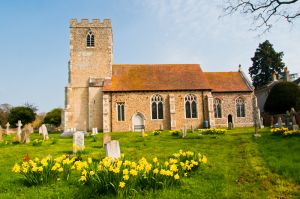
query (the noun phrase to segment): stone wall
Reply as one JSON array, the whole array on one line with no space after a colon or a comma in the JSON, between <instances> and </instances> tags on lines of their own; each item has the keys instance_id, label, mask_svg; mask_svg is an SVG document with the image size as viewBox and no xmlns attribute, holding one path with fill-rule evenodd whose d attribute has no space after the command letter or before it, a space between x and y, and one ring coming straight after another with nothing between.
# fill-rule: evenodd
<instances>
[{"instance_id":1,"label":"stone wall","mask_svg":"<svg viewBox=\"0 0 300 199\"><path fill-rule=\"evenodd\" d=\"M230 114L232 115L233 123L234 127L240 127L253 126L253 98L255 97L253 93L241 92L235 92L237 93L231 92L233 93L212 93L212 94L214 98L218 98L221 100L222 114L222 118L215 118L215 123L216 127L228 127L228 115ZM236 109L236 105L235 101L238 97L242 97L245 101L245 117L237 117Z\"/></svg>"},{"instance_id":2,"label":"stone wall","mask_svg":"<svg viewBox=\"0 0 300 199\"><path fill-rule=\"evenodd\" d=\"M172 91L174 92L116 92L111 94L111 119L112 131L132 131L133 129L132 117L137 113L143 114L144 120L145 130L147 131L159 129L162 127L164 129L171 129L170 104L169 96L174 96L175 112L173 115L175 122L173 125L172 129L180 129L186 126L186 128L191 128L192 125L194 129L202 127L203 117L203 99L201 91L196 91L186 92L182 91L178 92ZM197 104L198 118L192 119L186 119L185 116L184 97L188 94L194 94L197 98ZM154 120L151 116L151 97L156 94L160 94L163 98L164 108L164 119L158 119ZM117 121L117 110L116 103L119 102L125 102L125 121Z\"/></svg>"}]
</instances>

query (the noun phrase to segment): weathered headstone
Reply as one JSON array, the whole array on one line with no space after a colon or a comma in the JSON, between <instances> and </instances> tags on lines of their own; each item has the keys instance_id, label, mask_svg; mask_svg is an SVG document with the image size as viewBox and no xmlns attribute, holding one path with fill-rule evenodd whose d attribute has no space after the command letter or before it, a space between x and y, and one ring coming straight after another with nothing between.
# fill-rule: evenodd
<instances>
[{"instance_id":1,"label":"weathered headstone","mask_svg":"<svg viewBox=\"0 0 300 199\"><path fill-rule=\"evenodd\" d=\"M298 130L299 129L299 125L297 125L296 118L296 112L294 108L291 108L290 114L292 118L292 130Z\"/></svg>"},{"instance_id":2,"label":"weathered headstone","mask_svg":"<svg viewBox=\"0 0 300 199\"><path fill-rule=\"evenodd\" d=\"M92 136L94 136L98 134L98 129L96 128L92 128Z\"/></svg>"},{"instance_id":3,"label":"weathered headstone","mask_svg":"<svg viewBox=\"0 0 300 199\"><path fill-rule=\"evenodd\" d=\"M232 130L233 129L233 125L232 122L229 122L228 125L228 130Z\"/></svg>"},{"instance_id":4,"label":"weathered headstone","mask_svg":"<svg viewBox=\"0 0 300 199\"><path fill-rule=\"evenodd\" d=\"M6 132L7 136L9 133L9 129L10 125L9 122L7 122L6 127Z\"/></svg>"},{"instance_id":5,"label":"weathered headstone","mask_svg":"<svg viewBox=\"0 0 300 199\"><path fill-rule=\"evenodd\" d=\"M286 128L289 128L290 129L289 125L290 127L290 114L288 110L287 109L285 116L285 124Z\"/></svg>"},{"instance_id":6,"label":"weathered headstone","mask_svg":"<svg viewBox=\"0 0 300 199\"><path fill-rule=\"evenodd\" d=\"M18 128L16 136L16 141L20 142L21 141L21 137L22 129L21 130L22 125L21 120L18 120L17 126Z\"/></svg>"},{"instance_id":7,"label":"weathered headstone","mask_svg":"<svg viewBox=\"0 0 300 199\"><path fill-rule=\"evenodd\" d=\"M47 128L45 124L43 124L39 129L39 134L42 134L43 136L43 140L48 140L49 139L48 132Z\"/></svg>"},{"instance_id":8,"label":"weathered headstone","mask_svg":"<svg viewBox=\"0 0 300 199\"><path fill-rule=\"evenodd\" d=\"M264 128L263 117L261 117L260 120L260 128Z\"/></svg>"},{"instance_id":9,"label":"weathered headstone","mask_svg":"<svg viewBox=\"0 0 300 199\"><path fill-rule=\"evenodd\" d=\"M282 120L280 116L278 118L277 124L278 122L278 128L281 128L282 126Z\"/></svg>"},{"instance_id":10,"label":"weathered headstone","mask_svg":"<svg viewBox=\"0 0 300 199\"><path fill-rule=\"evenodd\" d=\"M260 118L259 117L259 108L257 107L255 107L254 116L254 125L255 131L253 136L256 137L261 137L261 136L258 131L259 127Z\"/></svg>"},{"instance_id":11,"label":"weathered headstone","mask_svg":"<svg viewBox=\"0 0 300 199\"><path fill-rule=\"evenodd\" d=\"M119 141L117 140L113 140L109 142L105 145L105 149L106 155L107 157L111 157L113 159L120 158L121 156Z\"/></svg>"},{"instance_id":12,"label":"weathered headstone","mask_svg":"<svg viewBox=\"0 0 300 199\"><path fill-rule=\"evenodd\" d=\"M185 138L186 136L186 127L184 126L182 130L182 138Z\"/></svg>"},{"instance_id":13,"label":"weathered headstone","mask_svg":"<svg viewBox=\"0 0 300 199\"><path fill-rule=\"evenodd\" d=\"M28 144L26 143L30 143L30 134L33 133L33 128L31 124L29 123L30 124L26 124L22 130L21 136L21 140L22 142Z\"/></svg>"},{"instance_id":14,"label":"weathered headstone","mask_svg":"<svg viewBox=\"0 0 300 199\"><path fill-rule=\"evenodd\" d=\"M272 115L270 118L270 126L272 129L274 122L273 116Z\"/></svg>"},{"instance_id":15,"label":"weathered headstone","mask_svg":"<svg viewBox=\"0 0 300 199\"><path fill-rule=\"evenodd\" d=\"M74 133L73 136L73 153L77 153L79 151L83 151L84 149L84 132L80 131L78 131Z\"/></svg>"},{"instance_id":16,"label":"weathered headstone","mask_svg":"<svg viewBox=\"0 0 300 199\"><path fill-rule=\"evenodd\" d=\"M103 133L103 146L104 146L109 142L111 141L111 135L110 137L109 133Z\"/></svg>"}]
</instances>

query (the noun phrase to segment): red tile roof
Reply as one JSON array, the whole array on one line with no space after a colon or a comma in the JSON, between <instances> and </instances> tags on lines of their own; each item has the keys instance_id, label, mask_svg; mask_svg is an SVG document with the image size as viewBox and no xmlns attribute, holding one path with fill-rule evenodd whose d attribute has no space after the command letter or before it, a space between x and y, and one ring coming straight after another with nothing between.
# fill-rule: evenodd
<instances>
[{"instance_id":1,"label":"red tile roof","mask_svg":"<svg viewBox=\"0 0 300 199\"><path fill-rule=\"evenodd\" d=\"M204 72L205 75L208 81L211 88L212 88L212 92L232 92L243 91L247 91L251 92L252 90L247 84L245 79L243 78L241 73L239 72Z\"/></svg>"},{"instance_id":2,"label":"red tile roof","mask_svg":"<svg viewBox=\"0 0 300 199\"><path fill-rule=\"evenodd\" d=\"M112 66L112 77L111 81L106 79L104 86L104 91L155 91L178 90L205 90L210 89L208 82L199 64L127 64L118 64Z\"/></svg>"}]
</instances>

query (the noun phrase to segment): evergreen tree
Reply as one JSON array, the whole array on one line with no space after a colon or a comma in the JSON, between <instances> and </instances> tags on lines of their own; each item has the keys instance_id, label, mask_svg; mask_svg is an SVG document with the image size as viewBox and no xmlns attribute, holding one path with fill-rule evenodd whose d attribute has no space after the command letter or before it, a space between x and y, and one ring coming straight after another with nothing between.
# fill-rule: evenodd
<instances>
[{"instance_id":1,"label":"evergreen tree","mask_svg":"<svg viewBox=\"0 0 300 199\"><path fill-rule=\"evenodd\" d=\"M47 113L44 119L44 123L49 124L51 124L57 127L61 125L61 119L62 109L60 108L56 108Z\"/></svg>"},{"instance_id":2,"label":"evergreen tree","mask_svg":"<svg viewBox=\"0 0 300 199\"><path fill-rule=\"evenodd\" d=\"M251 58L252 62L253 62L252 67L249 68L249 73L251 77L253 84L254 88L258 88L272 81L272 76L273 72L280 73L282 72L285 65L282 61L283 53L282 51L278 53L273 49L273 45L267 40L261 44L260 43L258 48L257 48L253 58Z\"/></svg>"},{"instance_id":3,"label":"evergreen tree","mask_svg":"<svg viewBox=\"0 0 300 199\"><path fill-rule=\"evenodd\" d=\"M22 106L18 106L20 107L15 107L11 109L9 114L8 116L8 120L12 127L16 127L18 120L22 120L21 121L24 126L25 124L33 122L35 119L36 115L32 109L28 107Z\"/></svg>"}]
</instances>

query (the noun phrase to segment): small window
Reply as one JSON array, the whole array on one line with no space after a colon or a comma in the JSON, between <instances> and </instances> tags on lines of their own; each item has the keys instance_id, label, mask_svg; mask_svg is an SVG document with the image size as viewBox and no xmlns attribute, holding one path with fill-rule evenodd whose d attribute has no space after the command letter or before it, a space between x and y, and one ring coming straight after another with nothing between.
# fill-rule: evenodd
<instances>
[{"instance_id":1,"label":"small window","mask_svg":"<svg viewBox=\"0 0 300 199\"><path fill-rule=\"evenodd\" d=\"M118 121L125 121L124 108L125 103L121 102L119 103L117 103L117 107Z\"/></svg>"},{"instance_id":2,"label":"small window","mask_svg":"<svg viewBox=\"0 0 300 199\"><path fill-rule=\"evenodd\" d=\"M195 95L190 95L192 94L185 96L185 114L186 118L197 118L197 99Z\"/></svg>"},{"instance_id":3,"label":"small window","mask_svg":"<svg viewBox=\"0 0 300 199\"><path fill-rule=\"evenodd\" d=\"M221 104L221 100L217 98L215 99L214 100L214 105L213 103L214 109L214 114L215 118L222 118L222 113Z\"/></svg>"},{"instance_id":4,"label":"small window","mask_svg":"<svg viewBox=\"0 0 300 199\"><path fill-rule=\"evenodd\" d=\"M151 105L152 115L152 119L162 119L164 118L163 111L163 98L159 95L154 95L151 99Z\"/></svg>"},{"instance_id":5,"label":"small window","mask_svg":"<svg viewBox=\"0 0 300 199\"><path fill-rule=\"evenodd\" d=\"M236 105L237 117L245 117L245 103L243 99L242 98L238 98L236 101Z\"/></svg>"},{"instance_id":6,"label":"small window","mask_svg":"<svg viewBox=\"0 0 300 199\"><path fill-rule=\"evenodd\" d=\"M94 35L91 30L90 32L89 30L87 37L87 47L94 47Z\"/></svg>"}]
</instances>

